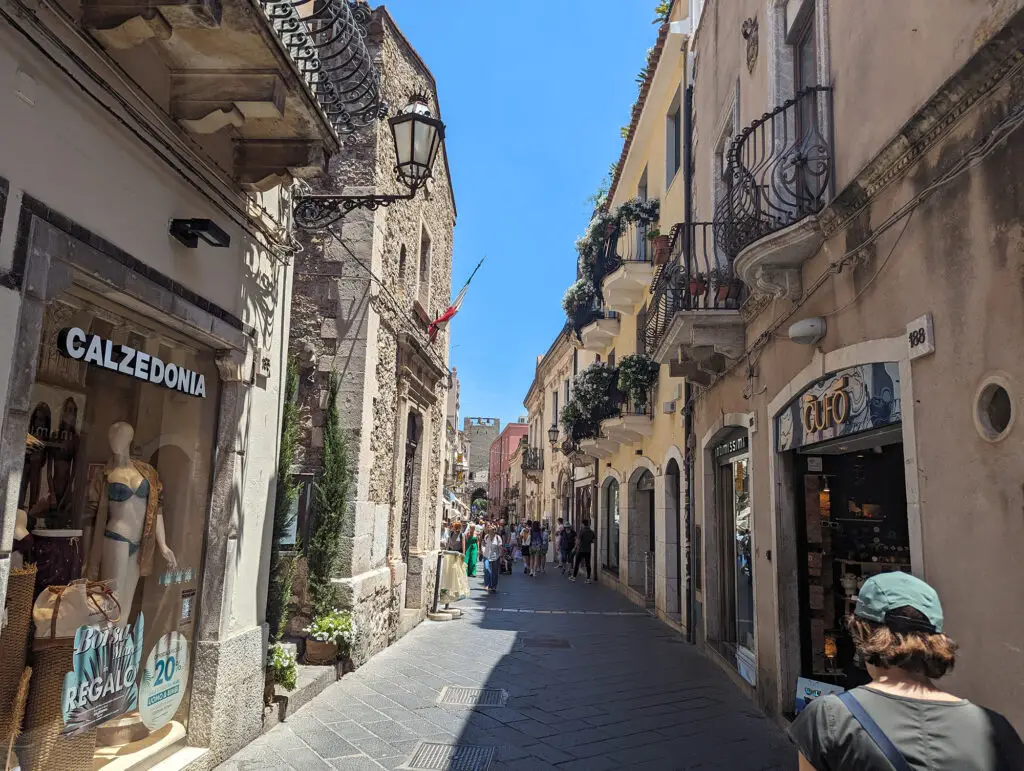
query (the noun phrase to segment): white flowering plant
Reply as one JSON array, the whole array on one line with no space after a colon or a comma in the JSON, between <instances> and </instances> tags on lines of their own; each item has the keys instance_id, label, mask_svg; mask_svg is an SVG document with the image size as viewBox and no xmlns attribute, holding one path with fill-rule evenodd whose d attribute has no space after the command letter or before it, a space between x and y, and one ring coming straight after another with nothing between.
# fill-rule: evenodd
<instances>
[{"instance_id":1,"label":"white flowering plant","mask_svg":"<svg viewBox=\"0 0 1024 771\"><path fill-rule=\"evenodd\" d=\"M320 642L336 644L342 653L347 653L351 648L354 642L356 631L355 625L349 612L336 609L328 613L316 617L304 630L310 638Z\"/></svg>"},{"instance_id":2,"label":"white flowering plant","mask_svg":"<svg viewBox=\"0 0 1024 771\"><path fill-rule=\"evenodd\" d=\"M297 667L295 654L278 643L274 643L268 649L266 665L273 672L274 682L290 692L296 687L297 677Z\"/></svg>"}]
</instances>

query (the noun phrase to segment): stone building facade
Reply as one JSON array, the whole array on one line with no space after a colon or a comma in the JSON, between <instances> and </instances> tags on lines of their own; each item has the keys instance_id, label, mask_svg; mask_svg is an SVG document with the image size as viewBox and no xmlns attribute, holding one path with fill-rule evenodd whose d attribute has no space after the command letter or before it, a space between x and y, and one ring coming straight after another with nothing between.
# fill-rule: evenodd
<instances>
[{"instance_id":1,"label":"stone building facade","mask_svg":"<svg viewBox=\"0 0 1024 771\"><path fill-rule=\"evenodd\" d=\"M433 594L441 515L448 377L448 330L443 328L431 344L426 327L450 302L452 239L456 213L446 156L442 150L433 170L433 182L412 199L372 211L361 209L351 212L327 235L304 236L303 251L297 256L293 298L291 351L301 362L300 398L305 418L298 472L315 478L321 463L328 380L332 370L342 379L338 407L353 466L355 492L342 538L336 579L345 606L351 610L359 630L352 658L359 665L421 620ZM380 73L383 96L391 112L402 108L413 95L424 95L434 116L440 117L434 78L383 7L374 9L366 41ZM317 192L356 194L404 192L395 178L394 144L386 121L348 137L344 156L334 159Z\"/></svg>"},{"instance_id":2,"label":"stone building facade","mask_svg":"<svg viewBox=\"0 0 1024 771\"><path fill-rule=\"evenodd\" d=\"M489 478L490 448L500 433L500 420L496 418L468 417L464 419L463 438L467 453L468 477L465 492L467 505L477 498L487 498Z\"/></svg>"}]
</instances>

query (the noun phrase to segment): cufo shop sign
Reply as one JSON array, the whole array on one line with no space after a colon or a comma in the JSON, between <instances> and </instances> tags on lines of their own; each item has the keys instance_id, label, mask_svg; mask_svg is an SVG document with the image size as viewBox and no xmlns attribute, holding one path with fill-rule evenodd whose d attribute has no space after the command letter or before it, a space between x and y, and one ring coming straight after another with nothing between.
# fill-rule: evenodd
<instances>
[{"instance_id":1,"label":"cufo shop sign","mask_svg":"<svg viewBox=\"0 0 1024 771\"><path fill-rule=\"evenodd\" d=\"M61 330L58 336L58 352L72 359L91 364L196 397L206 398L205 376L173 363L165 362L158 357L89 333L77 327L69 327Z\"/></svg>"},{"instance_id":2,"label":"cufo shop sign","mask_svg":"<svg viewBox=\"0 0 1024 771\"><path fill-rule=\"evenodd\" d=\"M898 363L888 362L866 364L836 372L810 384L787 405L775 418L776 448L779 452L794 450L804 446L901 422L900 380Z\"/></svg>"}]
</instances>

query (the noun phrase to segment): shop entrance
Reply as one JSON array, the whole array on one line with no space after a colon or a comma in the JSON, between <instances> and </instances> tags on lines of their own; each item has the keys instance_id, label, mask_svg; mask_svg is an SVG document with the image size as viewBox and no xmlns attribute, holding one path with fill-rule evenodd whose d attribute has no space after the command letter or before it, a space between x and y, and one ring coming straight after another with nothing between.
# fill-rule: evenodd
<instances>
[{"instance_id":1,"label":"shop entrance","mask_svg":"<svg viewBox=\"0 0 1024 771\"><path fill-rule=\"evenodd\" d=\"M798 540L801 672L804 677L851 689L870 680L857 658L844 621L854 608L858 589L866 579L881 572L900 570L910 572L911 567L901 428L898 424L859 435L801 448L794 459Z\"/></svg>"}]
</instances>

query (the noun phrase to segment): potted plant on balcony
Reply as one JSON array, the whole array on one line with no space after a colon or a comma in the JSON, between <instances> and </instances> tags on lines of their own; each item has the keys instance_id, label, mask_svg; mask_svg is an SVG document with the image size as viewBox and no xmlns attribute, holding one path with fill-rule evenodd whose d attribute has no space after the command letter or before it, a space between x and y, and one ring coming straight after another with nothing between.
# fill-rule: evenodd
<instances>
[{"instance_id":1,"label":"potted plant on balcony","mask_svg":"<svg viewBox=\"0 0 1024 771\"><path fill-rule=\"evenodd\" d=\"M659 229L656 227L650 230L647 237L652 242L653 260L654 266L664 265L668 263L671 250L671 240L669 236L661 234Z\"/></svg>"},{"instance_id":2,"label":"potted plant on balcony","mask_svg":"<svg viewBox=\"0 0 1024 771\"><path fill-rule=\"evenodd\" d=\"M724 302L730 299L734 299L738 295L739 281L728 268L720 267L716 267L709 270L709 278L718 302Z\"/></svg>"},{"instance_id":3,"label":"potted plant on balcony","mask_svg":"<svg viewBox=\"0 0 1024 771\"><path fill-rule=\"evenodd\" d=\"M702 295L705 293L707 286L707 278L705 274L698 272L694 272L690 274L688 288L690 296L697 297Z\"/></svg>"},{"instance_id":4,"label":"potted plant on balcony","mask_svg":"<svg viewBox=\"0 0 1024 771\"><path fill-rule=\"evenodd\" d=\"M657 381L659 366L652 358L644 354L633 354L624 357L619 364L618 371L618 386L619 390L629 395L638 414L645 414L649 395L651 389Z\"/></svg>"}]
</instances>

